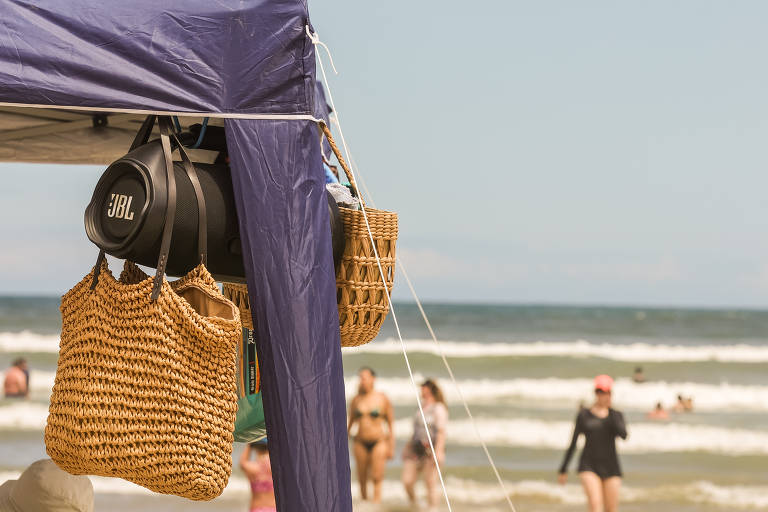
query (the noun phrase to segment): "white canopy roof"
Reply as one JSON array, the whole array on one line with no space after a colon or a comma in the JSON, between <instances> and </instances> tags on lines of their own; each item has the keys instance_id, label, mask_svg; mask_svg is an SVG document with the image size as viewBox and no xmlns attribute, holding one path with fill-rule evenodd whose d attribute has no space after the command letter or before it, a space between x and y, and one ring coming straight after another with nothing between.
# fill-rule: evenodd
<instances>
[{"instance_id":1,"label":"white canopy roof","mask_svg":"<svg viewBox=\"0 0 768 512\"><path fill-rule=\"evenodd\" d=\"M74 164L108 164L125 154L146 115L133 113L98 112L94 111L23 107L0 106L0 161L11 162L63 163ZM212 155L206 151L200 151L195 155L196 161L211 161ZM196 117L181 117L182 128L201 121ZM210 124L223 125L223 119L211 119Z\"/></svg>"}]
</instances>

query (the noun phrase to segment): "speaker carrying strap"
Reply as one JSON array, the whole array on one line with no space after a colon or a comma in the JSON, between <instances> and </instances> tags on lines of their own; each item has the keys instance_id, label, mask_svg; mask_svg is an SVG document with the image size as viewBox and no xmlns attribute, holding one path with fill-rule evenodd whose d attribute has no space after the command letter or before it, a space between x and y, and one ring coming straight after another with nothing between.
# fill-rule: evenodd
<instances>
[{"instance_id":1,"label":"speaker carrying strap","mask_svg":"<svg viewBox=\"0 0 768 512\"><path fill-rule=\"evenodd\" d=\"M176 135L173 135L173 139L176 143L187 175L194 189L198 206L198 254L200 262L207 265L207 212L205 200L202 188L194 165L189 157L187 152Z\"/></svg>"},{"instance_id":2,"label":"speaker carrying strap","mask_svg":"<svg viewBox=\"0 0 768 512\"><path fill-rule=\"evenodd\" d=\"M130 152L142 145L147 143L151 135L155 122L157 115L148 115L136 135L130 147Z\"/></svg>"},{"instance_id":3,"label":"speaker carrying strap","mask_svg":"<svg viewBox=\"0 0 768 512\"><path fill-rule=\"evenodd\" d=\"M174 133L171 127L170 120L166 117L160 117L159 122L161 137L161 143L166 163L167 203L165 221L162 234L160 250L151 296L151 300L157 300L160 293L167 263L176 210L176 186L174 169L172 155L172 149L170 143L170 136Z\"/></svg>"}]
</instances>

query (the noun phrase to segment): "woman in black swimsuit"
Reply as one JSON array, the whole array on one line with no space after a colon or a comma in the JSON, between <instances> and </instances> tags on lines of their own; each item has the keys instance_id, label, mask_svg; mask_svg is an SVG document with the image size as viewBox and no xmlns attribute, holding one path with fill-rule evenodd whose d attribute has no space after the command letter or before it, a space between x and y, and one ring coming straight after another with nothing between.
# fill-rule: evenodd
<instances>
[{"instance_id":1,"label":"woman in black swimsuit","mask_svg":"<svg viewBox=\"0 0 768 512\"><path fill-rule=\"evenodd\" d=\"M577 416L572 439L559 471L559 482L564 485L567 480L567 468L576 446L579 435L584 433L586 441L579 462L578 471L587 499L589 512L614 512L618 510L619 495L622 474L615 445L615 437L627 439L627 431L622 413L611 408L611 391L613 379L607 375L599 375L594 381L596 398L594 405L590 408L581 408Z\"/></svg>"},{"instance_id":2,"label":"woman in black swimsuit","mask_svg":"<svg viewBox=\"0 0 768 512\"><path fill-rule=\"evenodd\" d=\"M358 426L354 439L353 448L362 500L368 500L367 486L369 478L374 482L373 501L377 503L381 501L381 485L387 460L393 457L394 449L394 437L393 433L394 417L393 408L387 396L380 392L374 390L375 378L375 372L366 366L359 370L358 374L360 381L357 395L351 400L350 407L348 430L351 434L354 425Z\"/></svg>"}]
</instances>

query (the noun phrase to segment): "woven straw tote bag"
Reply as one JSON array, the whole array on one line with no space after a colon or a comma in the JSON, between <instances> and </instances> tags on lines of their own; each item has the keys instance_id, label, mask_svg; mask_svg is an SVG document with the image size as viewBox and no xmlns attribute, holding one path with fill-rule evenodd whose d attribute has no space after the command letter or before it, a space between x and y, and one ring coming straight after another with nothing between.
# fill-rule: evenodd
<instances>
[{"instance_id":1,"label":"woven straw tote bag","mask_svg":"<svg viewBox=\"0 0 768 512\"><path fill-rule=\"evenodd\" d=\"M168 204L156 276L150 277L129 261L118 280L111 275L101 251L94 270L63 297L61 308L63 323L58 363L45 433L46 452L63 469L73 474L89 474L123 478L159 493L173 494L196 500L211 500L223 491L230 475L236 401L235 366L237 345L242 335L238 310L221 294L203 262L179 280L168 282L164 276L176 203L174 172L167 172ZM201 191L198 197L199 222L198 245L204 261L206 252L205 208ZM161 119L161 138L168 170L172 169L169 122ZM196 174L182 146L177 141L187 174L195 184Z\"/></svg>"},{"instance_id":2,"label":"woven straw tote bag","mask_svg":"<svg viewBox=\"0 0 768 512\"><path fill-rule=\"evenodd\" d=\"M366 213L371 235L368 231L363 211L339 207L344 227L345 247L336 275L337 297L342 347L353 347L368 343L376 337L389 311L388 295L392 292L395 269L395 250L398 233L397 213L368 207L364 205L351 172L340 152L327 126L323 124L322 129ZM224 283L223 293L239 307L243 326L253 329L246 284ZM376 259L377 251L384 276L384 281ZM376 251L371 241L372 233Z\"/></svg>"}]
</instances>

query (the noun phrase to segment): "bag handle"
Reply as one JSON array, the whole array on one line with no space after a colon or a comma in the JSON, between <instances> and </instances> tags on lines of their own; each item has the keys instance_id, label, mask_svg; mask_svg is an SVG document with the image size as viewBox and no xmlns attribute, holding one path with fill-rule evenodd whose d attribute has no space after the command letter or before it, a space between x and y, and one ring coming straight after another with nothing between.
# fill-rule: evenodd
<instances>
[{"instance_id":1,"label":"bag handle","mask_svg":"<svg viewBox=\"0 0 768 512\"><path fill-rule=\"evenodd\" d=\"M159 256L155 274L151 296L151 301L156 301L159 297L169 253L172 231L175 220L176 206L176 186L172 155L172 149L170 143L170 136L173 132L170 124L170 120L166 117L161 117L159 123L161 138L161 143L166 165L166 174L167 196L166 215L162 235Z\"/></svg>"},{"instance_id":2,"label":"bag handle","mask_svg":"<svg viewBox=\"0 0 768 512\"><path fill-rule=\"evenodd\" d=\"M168 192L168 197L165 223L162 237L159 257L150 300L156 301L159 297L169 254L173 226L175 221L176 205L176 191L175 176L172 155L171 139L175 142L179 150L183 165L195 192L198 205L198 253L201 263L205 264L207 259L207 211L204 197L197 173L193 164L186 151L173 130L170 118L163 115L159 121L161 136L161 142L166 162L166 173Z\"/></svg>"},{"instance_id":3,"label":"bag handle","mask_svg":"<svg viewBox=\"0 0 768 512\"><path fill-rule=\"evenodd\" d=\"M207 213L205 200L201 185L195 168L184 146L172 128L170 133L171 141L176 143L183 165L195 192L198 208L198 254L203 265L207 263ZM147 143L155 122L156 115L149 115L145 120L135 138L131 146L131 150Z\"/></svg>"},{"instance_id":4,"label":"bag handle","mask_svg":"<svg viewBox=\"0 0 768 512\"><path fill-rule=\"evenodd\" d=\"M322 130L330 145L332 150L343 169L349 181L353 191L360 201L361 205L365 208L365 204L350 170L347 164L333 138L330 130L325 123L320 123Z\"/></svg>"}]
</instances>

